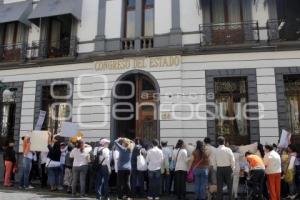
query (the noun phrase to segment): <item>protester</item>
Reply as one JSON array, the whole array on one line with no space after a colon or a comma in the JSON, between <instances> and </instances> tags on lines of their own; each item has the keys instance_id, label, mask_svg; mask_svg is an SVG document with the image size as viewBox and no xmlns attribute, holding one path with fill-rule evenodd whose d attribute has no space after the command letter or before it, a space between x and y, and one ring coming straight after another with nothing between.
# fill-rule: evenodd
<instances>
[{"instance_id":1,"label":"protester","mask_svg":"<svg viewBox=\"0 0 300 200\"><path fill-rule=\"evenodd\" d=\"M185 199L186 193L186 179L188 168L188 156L186 148L185 150L185 145L183 140L178 140L178 141L175 148L172 158L175 164L175 168L174 185L174 190L178 200Z\"/></svg>"},{"instance_id":2,"label":"protester","mask_svg":"<svg viewBox=\"0 0 300 200\"><path fill-rule=\"evenodd\" d=\"M246 159L249 164L250 174L250 180L253 184L252 188L253 188L255 194L257 194L257 197L255 197L259 200L262 200L263 198L263 189L265 178L265 166L263 161L260 157L249 152L246 152L245 155Z\"/></svg>"},{"instance_id":3,"label":"protester","mask_svg":"<svg viewBox=\"0 0 300 200\"><path fill-rule=\"evenodd\" d=\"M49 133L48 144L48 148L49 150L47 164L46 163L48 175L48 179L51 189L51 191L55 191L57 190L59 185L60 159L61 156L60 143L58 140L58 137L60 136L54 136L52 140L52 137Z\"/></svg>"},{"instance_id":4,"label":"protester","mask_svg":"<svg viewBox=\"0 0 300 200\"><path fill-rule=\"evenodd\" d=\"M64 185L67 186L67 192L70 193L72 192L72 181L73 177L72 174L73 162L73 158L70 157L71 151L73 150L73 146L71 145L72 144L68 145L68 147L65 159L65 166L64 181Z\"/></svg>"},{"instance_id":5,"label":"protester","mask_svg":"<svg viewBox=\"0 0 300 200\"><path fill-rule=\"evenodd\" d=\"M211 145L211 139L207 137L204 139L205 147L205 151L206 151L209 158L209 185L215 185L217 184L216 175L216 171L214 169L214 165L213 167L215 157L215 153L216 149L215 147Z\"/></svg>"},{"instance_id":6,"label":"protester","mask_svg":"<svg viewBox=\"0 0 300 200\"><path fill-rule=\"evenodd\" d=\"M300 152L299 147L298 145L298 149L297 158L295 164L296 173L295 174L295 178L296 188L298 189L296 189L298 193L296 198L298 198L299 200L300 196Z\"/></svg>"},{"instance_id":7,"label":"protester","mask_svg":"<svg viewBox=\"0 0 300 200\"><path fill-rule=\"evenodd\" d=\"M195 177L195 181L194 185L195 189L195 192L197 196L196 200L205 200L206 198L208 181L209 163L209 158L207 152L205 151L205 147L203 142L201 141L197 141L196 144L196 148L192 155L190 162L190 169L193 169L193 172Z\"/></svg>"},{"instance_id":8,"label":"protester","mask_svg":"<svg viewBox=\"0 0 300 200\"><path fill-rule=\"evenodd\" d=\"M225 138L221 136L217 138L218 147L215 152L214 163L213 165L217 171L217 188L218 192L217 197L218 200L222 200L223 198L223 189L224 183L227 187L229 196L229 199L232 199L232 179L233 171L235 167L235 159L233 153L231 149L227 147L225 147Z\"/></svg>"},{"instance_id":9,"label":"protester","mask_svg":"<svg viewBox=\"0 0 300 200\"><path fill-rule=\"evenodd\" d=\"M82 140L78 140L76 144L76 148L73 149L70 154L70 158L74 159L73 163L72 174L73 175L72 182L72 195L74 196L76 195L76 191L78 179L79 179L80 185L80 194L81 198L86 196L85 191L86 193L86 177L88 169L88 164L90 161L90 156L89 152L91 151L91 147L89 146L85 146L84 142ZM86 149L90 147L90 151Z\"/></svg>"},{"instance_id":10,"label":"protester","mask_svg":"<svg viewBox=\"0 0 300 200\"><path fill-rule=\"evenodd\" d=\"M100 142L101 146L101 148L99 148L95 160L99 166L97 169L96 189L96 199L103 199L101 198L108 199L109 197L109 187L108 183L109 179L109 174L111 173L110 162L110 152L108 147L110 143L110 141L106 139L102 139Z\"/></svg>"},{"instance_id":11,"label":"protester","mask_svg":"<svg viewBox=\"0 0 300 200\"><path fill-rule=\"evenodd\" d=\"M172 159L172 150L168 147L167 146L168 142L166 141L162 141L161 143L163 155L164 157L164 161L162 167L162 193L165 194L170 194L171 184L171 178L170 167L170 163Z\"/></svg>"},{"instance_id":12,"label":"protester","mask_svg":"<svg viewBox=\"0 0 300 200\"><path fill-rule=\"evenodd\" d=\"M46 167L48 152L41 152L40 154L40 158L41 174L41 186L42 188L46 188L47 186L48 177L46 171L47 170Z\"/></svg>"},{"instance_id":13,"label":"protester","mask_svg":"<svg viewBox=\"0 0 300 200\"><path fill-rule=\"evenodd\" d=\"M115 145L113 145L111 153L111 170L112 170L109 180L109 185L110 187L115 189L117 186L117 182L118 182L117 178L118 168L119 152L116 148Z\"/></svg>"},{"instance_id":14,"label":"protester","mask_svg":"<svg viewBox=\"0 0 300 200\"><path fill-rule=\"evenodd\" d=\"M279 154L274 150L272 145L265 145L264 149L265 149L264 163L266 167L266 171L268 187L269 192L270 200L279 200L281 197L281 159Z\"/></svg>"},{"instance_id":15,"label":"protester","mask_svg":"<svg viewBox=\"0 0 300 200\"><path fill-rule=\"evenodd\" d=\"M23 144L23 157L21 174L20 179L20 183L19 187L22 189L33 189L34 187L33 188L30 184L29 186L29 177L32 165L33 155L33 154L30 147L31 145L29 136L24 136L23 138L22 136Z\"/></svg>"},{"instance_id":16,"label":"protester","mask_svg":"<svg viewBox=\"0 0 300 200\"><path fill-rule=\"evenodd\" d=\"M239 186L240 176L240 169L241 171L240 163L240 159L245 155L243 155L239 152L239 148L236 146L232 146L231 148L233 152L235 160L235 166L233 172L233 177L232 194L233 198L238 199Z\"/></svg>"},{"instance_id":17,"label":"protester","mask_svg":"<svg viewBox=\"0 0 300 200\"><path fill-rule=\"evenodd\" d=\"M152 141L152 145L153 147L149 150L148 150L146 158L148 165L149 188L148 195L147 199L151 200L153 199L158 200L160 195L160 191L161 187L160 188L161 182L161 167L164 159L162 150L158 148L159 143L158 140L154 140Z\"/></svg>"},{"instance_id":18,"label":"protester","mask_svg":"<svg viewBox=\"0 0 300 200\"><path fill-rule=\"evenodd\" d=\"M63 189L64 181L65 165L65 159L68 147L63 141L62 143L60 143L61 156L60 157L60 162L59 179L59 183L58 190L63 190L64 188Z\"/></svg>"},{"instance_id":19,"label":"protester","mask_svg":"<svg viewBox=\"0 0 300 200\"><path fill-rule=\"evenodd\" d=\"M137 195L143 195L144 191L144 176L143 171L138 171L137 166L137 157L140 155L143 148L141 139L139 138L134 139L135 147L133 148L131 160L131 175L130 177L131 191L134 197Z\"/></svg>"},{"instance_id":20,"label":"protester","mask_svg":"<svg viewBox=\"0 0 300 200\"><path fill-rule=\"evenodd\" d=\"M295 199L297 195L296 185L295 180L295 172L296 174L295 164L297 156L296 147L295 145L290 144L288 147L287 152L288 150L288 161L286 166L283 171L284 171L284 179L287 184L288 184L289 188L288 194L290 194L286 197L289 199Z\"/></svg>"},{"instance_id":21,"label":"protester","mask_svg":"<svg viewBox=\"0 0 300 200\"><path fill-rule=\"evenodd\" d=\"M5 168L4 185L6 187L12 187L13 185L11 182L11 177L12 173L15 173L17 169L16 161L16 157L14 149L14 144L15 143L12 142L8 143L5 149L3 157L4 159Z\"/></svg>"},{"instance_id":22,"label":"protester","mask_svg":"<svg viewBox=\"0 0 300 200\"><path fill-rule=\"evenodd\" d=\"M118 199L128 198L132 198L132 195L130 187L129 180L131 169L131 161L133 145L134 143L130 140L126 138L119 138L114 142L119 152L118 169L118 175L117 173L118 179L118 187L117 185L118 193Z\"/></svg>"}]
</instances>

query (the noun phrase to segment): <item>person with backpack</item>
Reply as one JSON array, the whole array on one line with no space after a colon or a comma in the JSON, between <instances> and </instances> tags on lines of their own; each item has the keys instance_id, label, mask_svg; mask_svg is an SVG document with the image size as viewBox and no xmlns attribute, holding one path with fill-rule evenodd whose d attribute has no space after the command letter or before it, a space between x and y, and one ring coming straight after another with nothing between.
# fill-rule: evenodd
<instances>
[{"instance_id":1,"label":"person with backpack","mask_svg":"<svg viewBox=\"0 0 300 200\"><path fill-rule=\"evenodd\" d=\"M96 199L100 200L100 199L104 198L105 199L109 199L109 176L111 172L110 161L110 151L108 147L109 147L110 141L106 139L102 139L100 142L101 147L99 148L94 162L96 163L97 169L96 188Z\"/></svg>"},{"instance_id":2,"label":"person with backpack","mask_svg":"<svg viewBox=\"0 0 300 200\"><path fill-rule=\"evenodd\" d=\"M173 153L172 159L174 162L175 167L174 184L174 191L176 194L178 200L180 200L185 199L186 191L186 180L188 168L188 154L186 148L185 150L185 145L183 140L179 139L177 143L175 149Z\"/></svg>"}]
</instances>

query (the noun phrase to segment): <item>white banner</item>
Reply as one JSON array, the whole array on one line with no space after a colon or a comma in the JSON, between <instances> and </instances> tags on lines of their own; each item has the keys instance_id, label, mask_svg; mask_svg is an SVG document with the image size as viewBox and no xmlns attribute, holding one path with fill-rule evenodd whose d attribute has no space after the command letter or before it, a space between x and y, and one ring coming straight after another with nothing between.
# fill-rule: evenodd
<instances>
[{"instance_id":1,"label":"white banner","mask_svg":"<svg viewBox=\"0 0 300 200\"><path fill-rule=\"evenodd\" d=\"M47 112L42 110L40 110L39 117L38 119L34 130L38 130L37 131L41 130L44 122L45 118Z\"/></svg>"}]
</instances>

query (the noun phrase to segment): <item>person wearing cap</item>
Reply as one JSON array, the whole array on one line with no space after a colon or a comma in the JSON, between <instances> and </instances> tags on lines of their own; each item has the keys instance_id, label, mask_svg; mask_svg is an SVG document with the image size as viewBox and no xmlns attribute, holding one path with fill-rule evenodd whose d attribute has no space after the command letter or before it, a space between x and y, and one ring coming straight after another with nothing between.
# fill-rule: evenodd
<instances>
[{"instance_id":1,"label":"person wearing cap","mask_svg":"<svg viewBox=\"0 0 300 200\"><path fill-rule=\"evenodd\" d=\"M99 148L97 153L96 160L95 160L98 164L99 166L97 170L96 187L96 198L100 200L101 198L108 199L109 197L109 176L111 172L110 163L110 152L109 148L110 140L106 139L101 139L100 143L101 147Z\"/></svg>"},{"instance_id":2,"label":"person wearing cap","mask_svg":"<svg viewBox=\"0 0 300 200\"><path fill-rule=\"evenodd\" d=\"M31 147L30 138L27 134L26 136L22 137L23 143L23 157L21 174L20 179L20 183L19 187L22 189L33 189L33 187L29 185L29 177L32 166L33 154L30 147Z\"/></svg>"}]
</instances>

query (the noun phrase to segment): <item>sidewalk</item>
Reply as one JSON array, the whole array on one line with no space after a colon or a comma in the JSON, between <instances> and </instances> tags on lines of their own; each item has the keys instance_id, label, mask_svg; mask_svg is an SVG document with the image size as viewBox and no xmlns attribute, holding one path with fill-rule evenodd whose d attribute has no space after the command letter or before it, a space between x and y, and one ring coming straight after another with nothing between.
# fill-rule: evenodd
<instances>
[{"instance_id":1,"label":"sidewalk","mask_svg":"<svg viewBox=\"0 0 300 200\"><path fill-rule=\"evenodd\" d=\"M38 187L34 189L30 190L21 190L16 187L8 188L1 186L0 187L0 200L51 200L55 199L64 200L90 200L95 199L95 195L91 195L85 198L77 198L71 197L71 194L69 194L63 191L61 192L50 192L50 191L46 189L42 189ZM161 200L173 200L177 198L173 196L172 196L166 196L161 198ZM115 200L116 198L115 194L112 194L111 200ZM188 199L192 200L194 199L193 195L188 195L189 197ZM144 200L147 198L136 198L136 200Z\"/></svg>"}]
</instances>

